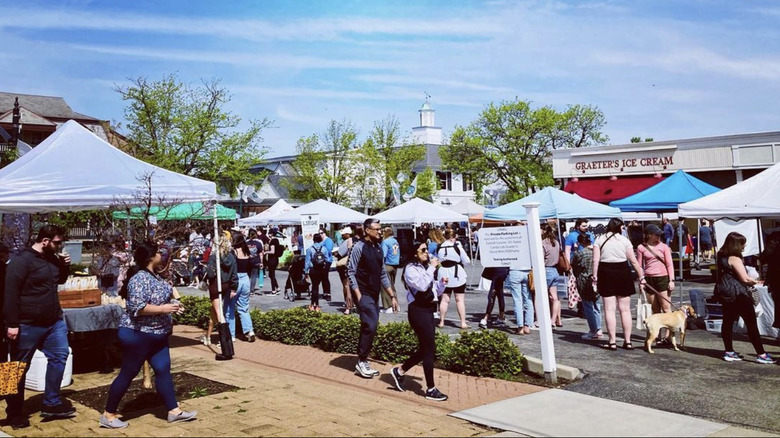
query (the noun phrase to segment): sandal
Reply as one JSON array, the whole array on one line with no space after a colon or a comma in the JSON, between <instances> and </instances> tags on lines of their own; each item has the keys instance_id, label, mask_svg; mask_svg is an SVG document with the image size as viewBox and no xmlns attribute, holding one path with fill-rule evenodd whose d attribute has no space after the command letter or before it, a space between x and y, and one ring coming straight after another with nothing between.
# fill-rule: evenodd
<instances>
[{"instance_id":1,"label":"sandal","mask_svg":"<svg viewBox=\"0 0 780 438\"><path fill-rule=\"evenodd\" d=\"M634 348L631 342L624 342L623 347L624 349L629 350L633 350Z\"/></svg>"},{"instance_id":2,"label":"sandal","mask_svg":"<svg viewBox=\"0 0 780 438\"><path fill-rule=\"evenodd\" d=\"M605 344L602 344L600 347L604 349L607 349L612 351L616 351L617 350L617 346L616 343L609 343Z\"/></svg>"}]
</instances>

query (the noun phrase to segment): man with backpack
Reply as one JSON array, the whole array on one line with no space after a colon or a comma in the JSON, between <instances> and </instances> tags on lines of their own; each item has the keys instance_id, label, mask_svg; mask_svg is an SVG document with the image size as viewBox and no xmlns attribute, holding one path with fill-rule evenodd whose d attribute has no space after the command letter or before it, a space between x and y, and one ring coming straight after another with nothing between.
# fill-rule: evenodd
<instances>
[{"instance_id":1,"label":"man with backpack","mask_svg":"<svg viewBox=\"0 0 780 438\"><path fill-rule=\"evenodd\" d=\"M313 235L313 245L306 250L304 271L311 282L311 302L309 309L315 311L320 311L319 300L319 285L322 283L323 293L326 297L330 297L330 290L329 273L332 262L332 254L328 252L323 243L323 236L318 233Z\"/></svg>"},{"instance_id":2,"label":"man with backpack","mask_svg":"<svg viewBox=\"0 0 780 438\"><path fill-rule=\"evenodd\" d=\"M263 269L264 244L258 237L258 235L255 229L249 229L249 240L247 240L247 244L250 254L250 294L262 290L264 281Z\"/></svg>"}]
</instances>

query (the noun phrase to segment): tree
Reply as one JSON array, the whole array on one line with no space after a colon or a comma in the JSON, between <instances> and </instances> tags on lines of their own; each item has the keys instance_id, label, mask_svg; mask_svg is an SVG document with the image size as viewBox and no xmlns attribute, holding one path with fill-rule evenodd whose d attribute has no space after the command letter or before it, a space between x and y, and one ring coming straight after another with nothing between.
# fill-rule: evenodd
<instances>
[{"instance_id":1,"label":"tree","mask_svg":"<svg viewBox=\"0 0 780 438\"><path fill-rule=\"evenodd\" d=\"M529 101L517 100L487 105L478 118L466 127L457 126L451 136L449 145L443 146L440 150L443 166L455 173L472 175L476 192L480 193L483 187L498 180L508 187L507 202L524 196L530 191L553 184L550 156L553 149L585 147L606 142L608 138L600 131L606 122L602 113L597 107L573 105L561 112L549 107L532 108Z\"/></svg>"},{"instance_id":2,"label":"tree","mask_svg":"<svg viewBox=\"0 0 780 438\"><path fill-rule=\"evenodd\" d=\"M433 195L439 188L438 179L435 178L434 172L431 167L427 167L417 175L418 179L416 197L432 202L433 200Z\"/></svg>"},{"instance_id":3,"label":"tree","mask_svg":"<svg viewBox=\"0 0 780 438\"><path fill-rule=\"evenodd\" d=\"M381 151L376 148L370 137L363 145L354 152L353 162L354 168L354 172L352 176L355 182L353 185L353 193L354 205L361 208L364 213L368 214L370 210L377 209L385 205L385 188L381 170L383 163L383 158L381 155Z\"/></svg>"},{"instance_id":4,"label":"tree","mask_svg":"<svg viewBox=\"0 0 780 438\"><path fill-rule=\"evenodd\" d=\"M325 199L331 202L339 204L347 203L350 199L350 191L355 183L354 176L356 170L354 164L357 141L357 132L351 123L345 120L339 122L331 120L327 129L319 136L315 134L309 137L299 139L296 149L297 155L291 164L295 174L291 180L283 182L289 191L292 198L306 202L318 199Z\"/></svg>"},{"instance_id":5,"label":"tree","mask_svg":"<svg viewBox=\"0 0 780 438\"><path fill-rule=\"evenodd\" d=\"M386 207L393 200L391 182L395 180L401 172L407 175L411 174L414 164L423 158L425 153L425 146L420 144L404 144L399 146L400 136L400 127L398 119L394 115L389 115L383 120L374 122L373 129L369 137L370 145L376 149L380 158L377 164L377 174L380 170L384 174L383 185L383 202Z\"/></svg>"},{"instance_id":6,"label":"tree","mask_svg":"<svg viewBox=\"0 0 780 438\"><path fill-rule=\"evenodd\" d=\"M635 136L637 137L633 137L630 139L630 143L641 143L642 141L641 137ZM644 140L644 142L652 142L655 140L651 137L646 137Z\"/></svg>"},{"instance_id":7,"label":"tree","mask_svg":"<svg viewBox=\"0 0 780 438\"><path fill-rule=\"evenodd\" d=\"M202 81L202 86L194 88L181 82L176 75L171 74L158 81L149 81L145 76L130 80L131 84L127 86L115 86L116 90L128 104L124 112L127 123L127 152L142 160L173 171L212 181L234 193L240 181L254 181L258 176L250 174L249 169L261 161L266 151L260 144L262 131L272 125L268 119L251 120L246 131L237 131L236 127L241 123L240 118L223 109L231 100L229 92L221 86L219 80Z\"/></svg>"}]
</instances>

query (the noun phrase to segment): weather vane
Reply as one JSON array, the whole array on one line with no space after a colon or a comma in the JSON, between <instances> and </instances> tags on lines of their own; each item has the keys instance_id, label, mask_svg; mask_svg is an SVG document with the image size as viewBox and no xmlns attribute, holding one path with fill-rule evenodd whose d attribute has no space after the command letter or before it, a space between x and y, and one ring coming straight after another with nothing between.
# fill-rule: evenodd
<instances>
[{"instance_id":1,"label":"weather vane","mask_svg":"<svg viewBox=\"0 0 780 438\"><path fill-rule=\"evenodd\" d=\"M428 101L431 97L430 93L429 95L425 90L424 92L425 96L425 100Z\"/></svg>"}]
</instances>

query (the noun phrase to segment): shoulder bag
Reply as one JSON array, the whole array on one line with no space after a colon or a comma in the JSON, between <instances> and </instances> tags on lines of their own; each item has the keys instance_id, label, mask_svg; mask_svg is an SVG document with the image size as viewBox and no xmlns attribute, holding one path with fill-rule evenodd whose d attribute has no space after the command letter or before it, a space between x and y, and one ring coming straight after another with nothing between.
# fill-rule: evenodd
<instances>
[{"instance_id":1,"label":"shoulder bag","mask_svg":"<svg viewBox=\"0 0 780 438\"><path fill-rule=\"evenodd\" d=\"M559 254L559 259L556 265L556 269L558 270L559 274L563 274L571 270L571 265L564 251L560 249Z\"/></svg>"}]
</instances>

